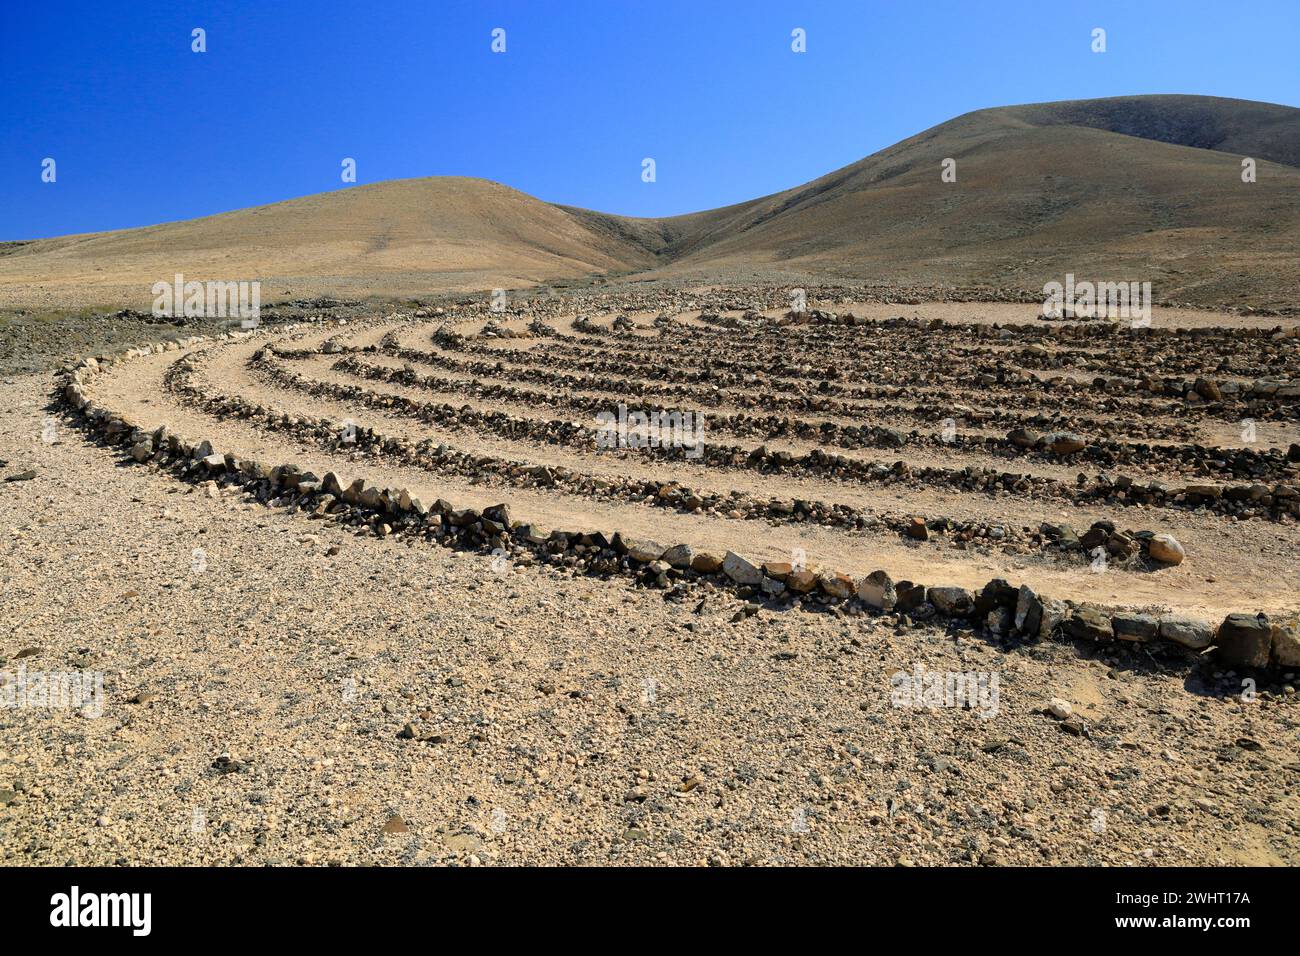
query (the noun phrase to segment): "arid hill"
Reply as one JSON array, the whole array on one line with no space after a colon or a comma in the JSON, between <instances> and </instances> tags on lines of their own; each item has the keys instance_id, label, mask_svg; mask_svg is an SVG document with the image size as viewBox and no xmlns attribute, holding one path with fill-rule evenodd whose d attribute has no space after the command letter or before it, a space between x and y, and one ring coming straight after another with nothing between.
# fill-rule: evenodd
<instances>
[{"instance_id":1,"label":"arid hill","mask_svg":"<svg viewBox=\"0 0 1300 956\"><path fill-rule=\"evenodd\" d=\"M1300 109L1270 104L1199 96L1138 96L985 109L955 118L803 186L738 205L671 218L638 219L552 205L495 183L459 177L382 182L179 223L0 246L0 301L120 302L144 306L150 284L181 270L190 278L261 278L271 299L284 293L413 294L434 289L479 289L593 275L640 273L674 278L823 276L912 283L1013 286L1032 291L1070 271L1086 279L1151 281L1156 299L1220 305L1294 306L1300 288ZM1257 182L1242 182L1244 157L1256 160ZM956 160L956 182L941 181L941 162Z\"/></svg>"},{"instance_id":2,"label":"arid hill","mask_svg":"<svg viewBox=\"0 0 1300 956\"><path fill-rule=\"evenodd\" d=\"M988 284L1036 289L1069 271L1087 278L1150 280L1159 299L1226 305L1294 305L1300 293L1300 109L1208 97L1152 96L1009 107L968 113L794 190L735 206L656 222L667 241L656 251L665 271L703 276L768 270L912 282ZM1257 182L1243 183L1241 159L1256 159ZM956 159L957 182L941 182L941 161Z\"/></svg>"}]
</instances>

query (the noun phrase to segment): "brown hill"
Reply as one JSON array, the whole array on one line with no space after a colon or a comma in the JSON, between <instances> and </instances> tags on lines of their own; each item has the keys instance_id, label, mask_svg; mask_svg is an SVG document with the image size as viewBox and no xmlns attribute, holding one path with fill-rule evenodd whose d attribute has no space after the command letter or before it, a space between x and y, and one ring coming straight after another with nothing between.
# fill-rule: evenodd
<instances>
[{"instance_id":1,"label":"brown hill","mask_svg":"<svg viewBox=\"0 0 1300 956\"><path fill-rule=\"evenodd\" d=\"M0 246L0 299L16 303L37 296L140 303L152 282L182 271L189 278L260 278L270 283L263 296L312 292L414 294L435 289L481 289L596 274L639 273L677 278L838 277L926 284L982 284L1036 289L1070 271L1080 278L1151 281L1157 299L1225 305L1295 305L1300 288L1300 109L1263 103L1198 96L1138 96L984 109L955 118L803 186L730 207L663 219L638 219L552 205L492 182L442 177L377 183L185 222ZM946 157L957 161L957 182L943 183L939 166ZM1243 156L1257 160L1258 182L1241 182Z\"/></svg>"},{"instance_id":2,"label":"brown hill","mask_svg":"<svg viewBox=\"0 0 1300 956\"><path fill-rule=\"evenodd\" d=\"M360 294L414 293L434 289L478 289L527 286L548 278L632 270L654 260L638 247L612 241L562 209L502 185L477 178L439 177L379 182L191 220L113 232L77 235L0 246L0 301L30 302L34 296L71 304L120 303L146 308L152 283L182 272L187 279L261 279L264 299L321 292Z\"/></svg>"},{"instance_id":3,"label":"brown hill","mask_svg":"<svg viewBox=\"0 0 1300 956\"><path fill-rule=\"evenodd\" d=\"M726 209L657 221L671 241L656 251L662 272L714 276L766 270L911 282L1011 285L1033 290L1069 271L1086 278L1151 280L1156 298L1214 304L1295 305L1300 289L1300 109L1207 97L1158 96L1056 103L983 110L956 118L801 187ZM1241 159L1247 155L1257 160L1257 183L1242 183ZM957 160L957 182L942 183L939 166L945 157Z\"/></svg>"}]
</instances>

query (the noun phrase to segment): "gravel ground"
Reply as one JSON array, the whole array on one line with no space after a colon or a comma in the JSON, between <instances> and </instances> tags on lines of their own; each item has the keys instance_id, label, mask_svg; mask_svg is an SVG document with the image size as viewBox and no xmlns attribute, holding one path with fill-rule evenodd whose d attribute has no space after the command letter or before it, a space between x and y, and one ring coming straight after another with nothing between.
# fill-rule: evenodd
<instances>
[{"instance_id":1,"label":"gravel ground","mask_svg":"<svg viewBox=\"0 0 1300 956\"><path fill-rule=\"evenodd\" d=\"M501 567L488 556L361 536L126 464L47 411L51 376L21 375L0 383L0 478L35 477L0 483L0 671L103 673L102 708L19 707L0 711L0 857L6 865L109 864L901 864L1294 865L1300 861L1300 768L1294 691L1270 686L1243 700L1239 681L1176 659L1047 643L1008 651L973 634L922 626L899 632L884 618L762 612L733 623L739 601L703 589L681 604L624 582L568 578L546 569ZM903 707L890 676L916 670L996 675L998 693L969 707ZM1072 705L1067 720L1047 712L1053 698Z\"/></svg>"}]
</instances>

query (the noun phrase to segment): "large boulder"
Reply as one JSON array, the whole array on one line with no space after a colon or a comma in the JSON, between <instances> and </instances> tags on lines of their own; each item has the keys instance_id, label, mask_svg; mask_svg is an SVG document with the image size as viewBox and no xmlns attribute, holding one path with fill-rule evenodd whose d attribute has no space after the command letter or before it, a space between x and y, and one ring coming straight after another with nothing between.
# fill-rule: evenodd
<instances>
[{"instance_id":1,"label":"large boulder","mask_svg":"<svg viewBox=\"0 0 1300 956\"><path fill-rule=\"evenodd\" d=\"M1268 666L1272 642L1272 627L1266 615L1262 613L1253 616L1245 613L1235 613L1228 615L1219 627L1216 637L1218 660L1222 665L1229 667L1258 668Z\"/></svg>"}]
</instances>

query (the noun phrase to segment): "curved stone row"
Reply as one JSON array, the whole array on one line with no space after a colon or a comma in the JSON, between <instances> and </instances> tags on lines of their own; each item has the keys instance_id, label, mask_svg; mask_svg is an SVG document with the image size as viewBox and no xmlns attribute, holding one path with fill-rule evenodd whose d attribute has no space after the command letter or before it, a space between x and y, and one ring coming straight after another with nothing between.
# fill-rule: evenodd
<instances>
[{"instance_id":1,"label":"curved stone row","mask_svg":"<svg viewBox=\"0 0 1300 956\"><path fill-rule=\"evenodd\" d=\"M404 490L380 488L362 478L347 482L331 472L319 477L289 463L274 466L221 453L210 444L171 433L163 426L148 432L91 400L85 386L106 364L90 358L67 370L60 396L92 431L108 443L127 446L132 461L153 464L187 480L215 480L242 487L259 499L341 523L368 526L381 536L398 533L451 545L494 551L528 563L541 562L595 575L630 574L644 584L667 589L669 598L685 599L692 584L702 581L780 607L808 606L833 607L844 613L893 613L903 622L943 617L973 622L995 636L1033 640L1060 635L1084 641L1164 642L1203 652L1213 648L1220 666L1255 669L1300 667L1300 633L1294 625L1273 624L1264 614L1229 614L1219 626L1179 617L1160 617L1053 600L997 578L978 590L893 580L881 570L858 581L839 573L780 564L756 564L731 551L720 557L681 544L669 547L621 535L587 530L549 532L512 517L506 504L482 510L458 509L441 499L428 506ZM128 350L121 359L161 351L166 346Z\"/></svg>"},{"instance_id":2,"label":"curved stone row","mask_svg":"<svg viewBox=\"0 0 1300 956\"><path fill-rule=\"evenodd\" d=\"M706 362L688 367L678 364L673 370L675 383L716 389L783 388L795 395L810 394L819 398L846 401L873 401L909 398L922 386L932 400L960 405L973 397L1023 403L1025 388L1035 388L1034 403L1039 408L1071 413L1081 403L1147 418L1173 414L1239 422L1242 418L1292 421L1300 410L1300 403L1278 399L1279 382L1254 382L1259 391L1245 394L1231 393L1233 383L1224 382L1222 387L1207 381L1182 383L1171 379L1167 391L1151 392L1129 387L1128 380L1097 378L1084 382L1061 376L1046 381L1009 367L971 374L945 375L932 371L905 373L890 364L878 370L878 377L895 381L905 377L904 384L839 384L846 376L839 367L814 365L792 367L788 373L761 378L756 372L726 371L721 360L711 354ZM560 363L542 345L533 350L508 352L510 364L551 371L557 364L595 376L612 376L643 384L647 362L607 357L578 358ZM444 349L501 363L502 351L458 334L442 332L436 343ZM426 351L402 349L399 356L423 364L446 365L447 357ZM1158 409L1147 404L1147 396L1170 403Z\"/></svg>"},{"instance_id":3,"label":"curved stone row","mask_svg":"<svg viewBox=\"0 0 1300 956\"><path fill-rule=\"evenodd\" d=\"M488 474L513 487L547 487L575 496L668 508L687 514L713 514L735 520L762 520L770 524L807 523L862 533L885 531L899 537L945 542L960 550L984 546L1017 555L1037 553L1086 563L1096 546L1104 545L1120 567L1166 563L1148 561L1153 531L1116 531L1112 525L1104 539L1093 544L1064 524L1042 523L1037 532L996 522L935 517L925 519L912 514L881 514L847 505L811 500L758 499L740 492L721 494L672 482L596 476L561 467L537 465L485 455L469 455L428 439L418 442L387 436L365 427L354 427L350 441L341 441L342 425L327 419L284 415L240 397L206 393L193 381L198 368L189 356L173 365L164 376L167 389L206 414L250 419L269 430L290 432L298 439L316 442L322 448L383 455L433 473L478 478ZM356 400L385 411L400 410L400 402L341 386L330 397ZM271 377L279 385L303 383L282 373Z\"/></svg>"},{"instance_id":4,"label":"curved stone row","mask_svg":"<svg viewBox=\"0 0 1300 956\"><path fill-rule=\"evenodd\" d=\"M1076 373L1090 371L1103 389L1112 378L1120 389L1127 383L1143 383L1139 390L1156 391L1149 383L1153 365L1165 370L1160 390L1179 398L1211 376L1222 376L1221 388L1228 396L1251 391L1255 380L1285 387L1296 385L1294 353L1300 346L1300 335L1285 329L1164 330L1165 334L1135 333L1116 341L1087 341L1079 348L1057 335L1033 334L1040 330L1017 326L924 322L900 319L855 321L851 336L837 337L822 328L804 331L786 324L721 335L714 329L707 330L703 347L699 327L661 323L659 338L619 332L618 327L603 329L600 343L585 337L554 335L558 345L578 359L597 349L616 352L631 351L680 360L683 342L702 348L722 344L764 356L762 361L711 356L722 368L743 373L772 373L789 376L802 363L789 357L813 355L830 360L836 369L842 364L856 373L865 370L864 361L892 363L897 356L931 358L939 345L950 363L995 363L994 366L1027 369ZM1253 389L1258 393L1273 392L1272 384Z\"/></svg>"},{"instance_id":5,"label":"curved stone row","mask_svg":"<svg viewBox=\"0 0 1300 956\"><path fill-rule=\"evenodd\" d=\"M640 451L649 457L692 465L800 475L860 484L913 484L989 494L1009 491L1023 496L1129 507L1143 505L1180 509L1204 508L1217 513L1280 520L1288 516L1300 517L1300 486L1280 483L1272 486L1256 482L1237 485L1198 483L1175 487L1158 480L1143 485L1126 478L1079 476L1074 486L1055 478L976 467L910 466L903 460L888 466L825 452L820 447L798 456L790 452L706 443L699 457L688 458L682 448L647 448ZM426 403L400 396L376 394L359 386L310 380L272 361L270 350L258 350L249 364L280 386L308 394L359 403L453 429L482 430L506 439L565 445L596 454L596 430L570 422L524 418L501 412L482 412L467 405L457 408L447 403Z\"/></svg>"},{"instance_id":6,"label":"curved stone row","mask_svg":"<svg viewBox=\"0 0 1300 956\"><path fill-rule=\"evenodd\" d=\"M1222 392L1223 397L1272 398L1293 404L1300 395L1300 378L1265 372L1263 367L1244 368L1219 383L1204 377L1218 371L1204 365L1187 375L1153 377L1147 370L1152 364L1171 365L1172 372L1191 362L1191 350L1217 344L1220 355L1231 355L1237 365L1244 364L1242 342L1266 342L1290 349L1299 335L1293 329L1143 329L1124 340L1123 347L1150 354L1127 365L1122 351L1107 358L1114 371L1108 376L1095 376L1091 385L1109 392L1148 392L1182 398L1205 384ZM861 341L849 357L857 368L864 362L892 362L897 355L932 355L933 337L952 338L963 345L946 346L950 359L977 356L992 366L974 369L980 378L991 372L1016 373L1020 370L985 351L970 352L969 338L989 337L990 329L1001 343L1017 341L1026 326L1004 325L967 325L930 320L864 319L853 322L855 334L901 331L906 336L883 351L884 359L862 354ZM710 364L735 373L791 377L797 365L779 355L817 355L829 343L791 333L788 325L764 329L768 340L781 346L776 355L759 361L711 356ZM1022 347L1027 367L1046 369L1061 368L1049 361L1054 352L1036 343ZM645 337L591 326L605 337L637 347L647 347ZM575 359L594 347L580 339L571 345ZM937 372L931 381L957 380L963 373ZM1284 355L1274 355L1270 363L1282 368L1294 367ZM879 339L868 339L867 345L879 346ZM1073 364L1061 371L1079 371ZM746 343L725 339L732 346ZM680 360L680 351L668 355ZM686 337L679 325L676 335Z\"/></svg>"},{"instance_id":7,"label":"curved stone row","mask_svg":"<svg viewBox=\"0 0 1300 956\"><path fill-rule=\"evenodd\" d=\"M816 413L858 418L868 415L879 417L908 417L925 421L962 420L972 427L984 425L1023 426L1047 431L1072 427L1106 428L1100 420L1075 417L1066 422L1039 412L1027 415L1005 405L996 409L974 408L956 401L957 396L947 395L953 401L928 403L879 403L868 406L854 401L830 398L819 394L781 394L767 390L755 392L685 385L673 382L621 377L613 381L603 376L579 375L556 371L553 363L536 363L537 367L513 367L502 362L498 354L488 350L491 360L460 359L438 353L402 347L395 332L388 335L376 346L358 346L341 350L350 354L380 353L409 362L464 374L583 391L606 391L615 386L626 391L631 398L646 395L678 398L706 409L728 404L743 408ZM1185 423L1141 423L1142 431L1154 438L1190 438L1191 432ZM311 349L275 349L276 356L293 360L307 358L316 353ZM510 354L512 364L526 365Z\"/></svg>"},{"instance_id":8,"label":"curved stone row","mask_svg":"<svg viewBox=\"0 0 1300 956\"><path fill-rule=\"evenodd\" d=\"M1036 410L1028 414L1006 403L992 409L967 405L968 396L944 392L934 394L936 401L901 403L878 400L843 400L819 394L783 394L768 390L727 390L639 378L580 375L554 371L555 363L531 360L537 367L523 367L511 352L510 366L499 360L468 360L400 346L392 333L375 346L362 346L346 350L349 354L380 353L405 361L471 375L584 391L608 391L616 387L636 397L647 394L684 399L707 409L727 404L742 408L816 413L852 418L907 418L929 422L961 421L969 427L990 426L1020 426L1043 432L1085 430L1101 433L1139 428L1144 435L1154 439L1191 439L1195 434L1187 422L1108 422L1092 417ZM277 357L299 360L312 356L312 349L276 350Z\"/></svg>"},{"instance_id":9,"label":"curved stone row","mask_svg":"<svg viewBox=\"0 0 1300 956\"><path fill-rule=\"evenodd\" d=\"M715 413L708 418L709 431L722 431L738 437L758 437L763 440L794 439L853 449L887 449L921 446L945 450L969 451L1007 458L1025 457L1051 463L1086 461L1108 468L1140 458L1144 465L1174 465L1201 476L1250 477L1260 482L1300 473L1300 445L1294 445L1289 453L1278 449L1227 449L1197 445L1153 445L1104 439L1083 439L1071 432L1041 433L1024 427L1015 429L1004 438L962 434L936 435L871 424L849 425L784 416ZM562 395L532 391L508 385L420 375L413 369L367 364L353 354L334 363L333 370L367 379L437 392L466 392L481 398L540 403L591 413L610 410L610 400L594 396Z\"/></svg>"},{"instance_id":10,"label":"curved stone row","mask_svg":"<svg viewBox=\"0 0 1300 956\"><path fill-rule=\"evenodd\" d=\"M704 408L728 403L742 408L801 411L852 417L910 418L921 421L942 422L950 419L963 421L969 426L995 425L1032 427L1042 431L1084 429L1102 433L1115 428L1116 424L1084 416L1050 416L1038 411L1030 415L1004 405L992 410L955 403L876 403L868 405L817 395L784 395L770 391L729 391L635 378L621 378L613 382L604 377L571 375L554 371L554 363L539 363L540 368L515 368L500 361L454 359L449 356L401 347L396 333L388 333L376 347L361 346L344 350L350 354L381 353L413 363L433 366L465 374L587 391L607 391L616 385L631 394L651 394L685 398ZM1189 439L1194 430L1185 422L1143 422L1139 428L1150 438ZM279 357L298 360L310 357L312 349L275 350Z\"/></svg>"},{"instance_id":11,"label":"curved stone row","mask_svg":"<svg viewBox=\"0 0 1300 956\"><path fill-rule=\"evenodd\" d=\"M1077 389L1085 396L1124 394L1162 396L1193 408L1206 408L1220 418L1293 418L1300 409L1300 380L1294 376L1295 356L1272 354L1269 363L1281 369L1277 374L1266 374L1261 367L1243 367L1242 344L1258 343L1276 354L1281 347L1294 351L1300 343L1300 331L1279 329L1193 329L1147 330L1122 340L1123 349L1144 353L1126 364L1127 355L1111 358L1109 374L1095 374L1088 382L1078 382L1063 375L1045 379L1024 373L1024 366L1078 373L1078 367L1053 365L1054 349L1030 342L1012 353L1021 359L1021 368L999 359L977 370L973 383L981 388L1049 385L1068 392ZM766 328L730 339L716 339L710 344L749 348L771 357L758 363L710 354L707 365L741 376L764 373L780 378L798 378L801 366L782 356L831 358L820 335L801 337L785 328ZM930 337L988 337L993 329L1002 344L1027 338L1024 326L966 325L901 319L862 320L854 329L901 332L900 340L884 350L876 339L867 343L889 363L889 372L896 377L897 358L915 353L929 361L936 352ZM667 360L681 362L683 339L698 353L697 327L677 328L666 342L604 330L615 349L641 352L670 349ZM859 377L868 377L869 370L863 367L862 343L855 343L847 355L830 362L825 375L831 382L845 376L839 361ZM1152 366L1179 368L1196 364L1185 356L1191 350L1216 346L1190 375L1153 374ZM596 345L573 337L558 336L581 361ZM931 369L927 382L968 381L967 373L941 373ZM1227 377L1218 375L1225 355L1230 356L1233 368ZM951 363L964 346L943 345ZM1060 344L1053 336L1044 340L1054 347Z\"/></svg>"}]
</instances>

